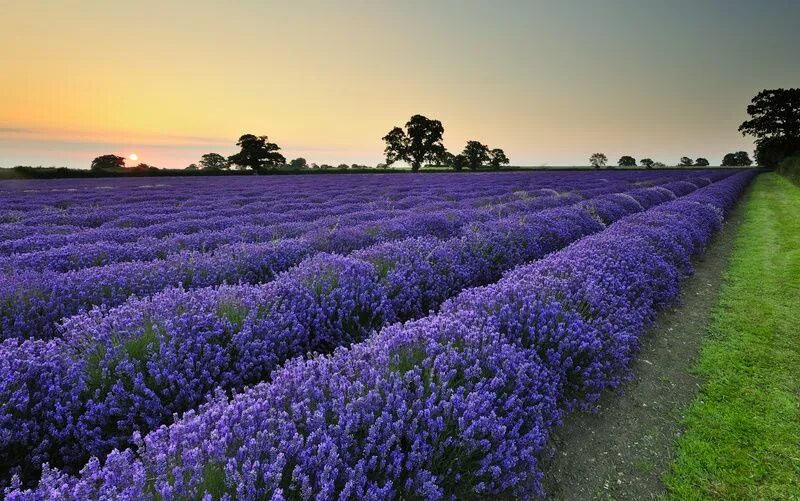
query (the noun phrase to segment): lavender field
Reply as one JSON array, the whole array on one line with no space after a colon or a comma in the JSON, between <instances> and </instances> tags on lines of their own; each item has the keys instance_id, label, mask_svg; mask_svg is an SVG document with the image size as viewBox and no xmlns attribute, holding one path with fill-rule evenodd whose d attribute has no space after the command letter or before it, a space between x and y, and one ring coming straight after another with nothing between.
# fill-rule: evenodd
<instances>
[{"instance_id":1,"label":"lavender field","mask_svg":"<svg viewBox=\"0 0 800 501\"><path fill-rule=\"evenodd\" d=\"M754 176L753 170L695 170L379 175L6 181L0 186L0 481L7 499L344 499L522 497L544 496L542 461L553 452L549 436L568 412L592 409L603 392L627 380L642 337L661 309L676 303L682 280Z\"/></svg>"}]
</instances>

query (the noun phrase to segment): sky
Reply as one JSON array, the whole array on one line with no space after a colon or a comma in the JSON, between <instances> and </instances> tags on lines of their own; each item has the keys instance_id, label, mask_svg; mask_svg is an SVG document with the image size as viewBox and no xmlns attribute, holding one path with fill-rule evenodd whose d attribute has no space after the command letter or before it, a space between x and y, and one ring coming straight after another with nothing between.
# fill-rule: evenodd
<instances>
[{"instance_id":1,"label":"sky","mask_svg":"<svg viewBox=\"0 0 800 501\"><path fill-rule=\"evenodd\" d=\"M513 165L586 165L591 152L605 152L613 163L622 154L675 164L681 156L705 157L717 165L724 153L754 147L737 130L750 99L763 88L800 87L800 2L793 0L727 0L393 1L180 1L0 0L0 166L49 165L85 168L100 154L138 155L139 161L160 167L183 168L208 152L235 154L237 137L245 133L269 136L288 158L302 156L310 162L375 164L383 160L382 135L417 113L443 121L445 147L458 153L471 138L505 150Z\"/></svg>"}]
</instances>

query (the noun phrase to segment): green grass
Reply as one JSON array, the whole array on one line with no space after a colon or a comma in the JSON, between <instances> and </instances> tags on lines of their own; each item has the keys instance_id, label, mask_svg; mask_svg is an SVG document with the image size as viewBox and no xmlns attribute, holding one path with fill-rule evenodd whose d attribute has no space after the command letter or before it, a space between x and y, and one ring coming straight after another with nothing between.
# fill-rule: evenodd
<instances>
[{"instance_id":1,"label":"green grass","mask_svg":"<svg viewBox=\"0 0 800 501\"><path fill-rule=\"evenodd\" d=\"M800 189L776 174L764 174L758 177L745 207L744 218L713 314L709 337L703 347L697 369L704 382L700 394L690 407L685 421L686 431L678 442L676 459L664 480L673 499L800 499Z\"/></svg>"}]
</instances>

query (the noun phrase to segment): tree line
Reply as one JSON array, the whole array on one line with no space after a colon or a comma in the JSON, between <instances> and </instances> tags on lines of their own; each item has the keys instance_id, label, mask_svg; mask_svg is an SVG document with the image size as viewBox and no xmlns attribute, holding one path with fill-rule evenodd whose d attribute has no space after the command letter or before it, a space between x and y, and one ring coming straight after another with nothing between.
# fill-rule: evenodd
<instances>
[{"instance_id":1,"label":"tree line","mask_svg":"<svg viewBox=\"0 0 800 501\"><path fill-rule=\"evenodd\" d=\"M620 167L631 167L660 168L667 167L665 163L655 161L650 158L642 158L639 162L632 156L628 155L624 155L619 158L616 165ZM722 159L721 166L751 166L753 163L746 151L740 151L726 154ZM687 156L682 156L674 166L681 167L704 167L710 165L708 159L701 157L693 159ZM597 169L608 166L608 157L603 153L594 153L589 158L589 164Z\"/></svg>"},{"instance_id":2,"label":"tree line","mask_svg":"<svg viewBox=\"0 0 800 501\"><path fill-rule=\"evenodd\" d=\"M477 140L468 140L460 153L449 152L443 143L444 127L440 121L417 114L412 116L403 127L395 126L383 137L385 161L377 168L389 168L397 162L406 162L414 172L426 166L450 168L456 171L488 168L497 170L511 162L501 148L492 148ZM739 130L744 135L755 136L755 157L757 165L774 166L787 156L800 155L800 89L761 90L752 100L746 111L751 118L740 125ZM208 153L202 156L198 163L189 165L186 170L221 171L232 169L252 170L258 173L278 169L300 170L305 169L350 169L369 168L369 166L341 164L337 166L310 164L302 157L288 161L280 152L281 148L265 135L243 134L236 143L240 151L228 157L215 153ZM95 158L91 165L91 170L102 171L129 169L145 171L155 168L144 163L126 168L124 157L109 154ZM639 162L631 155L622 155L617 162L618 167L666 168L664 163L643 157ZM754 163L746 151L736 151L723 156L720 166L750 166ZM676 165L682 167L702 167L710 165L707 158L682 156ZM589 164L597 169L608 166L608 157L603 153L594 153L589 158Z\"/></svg>"}]
</instances>

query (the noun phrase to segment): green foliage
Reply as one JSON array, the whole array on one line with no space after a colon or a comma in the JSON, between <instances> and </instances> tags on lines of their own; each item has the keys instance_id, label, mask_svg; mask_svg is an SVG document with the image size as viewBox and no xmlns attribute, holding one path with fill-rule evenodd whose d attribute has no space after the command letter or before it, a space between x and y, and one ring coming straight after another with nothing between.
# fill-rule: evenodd
<instances>
[{"instance_id":1,"label":"green foliage","mask_svg":"<svg viewBox=\"0 0 800 501\"><path fill-rule=\"evenodd\" d=\"M91 162L91 171L99 171L121 169L125 167L125 158L112 154L108 154L97 157Z\"/></svg>"},{"instance_id":2,"label":"green foliage","mask_svg":"<svg viewBox=\"0 0 800 501\"><path fill-rule=\"evenodd\" d=\"M724 156L721 165L724 166L748 166L752 165L752 161L749 156L747 152L743 151L739 151L734 153L729 153Z\"/></svg>"},{"instance_id":3,"label":"green foliage","mask_svg":"<svg viewBox=\"0 0 800 501\"><path fill-rule=\"evenodd\" d=\"M608 160L607 156L603 153L595 153L590 156L589 161L590 165L594 167L599 169L601 166L605 166L607 164Z\"/></svg>"},{"instance_id":4,"label":"green foliage","mask_svg":"<svg viewBox=\"0 0 800 501\"><path fill-rule=\"evenodd\" d=\"M309 166L305 158L299 157L294 159L289 162L289 167L295 170L297 170L309 168Z\"/></svg>"},{"instance_id":5,"label":"green foliage","mask_svg":"<svg viewBox=\"0 0 800 501\"><path fill-rule=\"evenodd\" d=\"M796 138L788 137L771 137L760 139L756 141L756 149L755 154L757 165L765 167L774 167L780 164L786 158L792 156L800 156L800 137Z\"/></svg>"},{"instance_id":6,"label":"green foliage","mask_svg":"<svg viewBox=\"0 0 800 501\"><path fill-rule=\"evenodd\" d=\"M618 161L618 166L623 167L635 167L636 165L636 161L634 157L627 155L623 155Z\"/></svg>"},{"instance_id":7,"label":"green foliage","mask_svg":"<svg viewBox=\"0 0 800 501\"><path fill-rule=\"evenodd\" d=\"M471 170L476 170L490 160L489 149L486 145L474 140L467 141L467 143L462 153L463 157L466 159L467 165Z\"/></svg>"},{"instance_id":8,"label":"green foliage","mask_svg":"<svg viewBox=\"0 0 800 501\"><path fill-rule=\"evenodd\" d=\"M223 465L216 462L210 462L204 465L202 480L198 490L201 492L208 492L212 497L212 499L221 499L229 490L225 482L226 477Z\"/></svg>"},{"instance_id":9,"label":"green foliage","mask_svg":"<svg viewBox=\"0 0 800 501\"><path fill-rule=\"evenodd\" d=\"M405 130L399 127L395 127L382 138L386 145L385 149L386 163L389 166L398 161L404 161L410 163L413 171L418 171L425 162L436 162L443 158L446 151L442 141L444 130L441 121L430 119L421 115L413 115L405 125Z\"/></svg>"},{"instance_id":10,"label":"green foliage","mask_svg":"<svg viewBox=\"0 0 800 501\"><path fill-rule=\"evenodd\" d=\"M800 155L800 88L788 89L780 89L762 90L751 100L751 104L747 108L747 113L752 117L740 125L739 130L744 135L753 135L756 139L756 148L755 155L758 166L773 167L779 164L784 158L794 155Z\"/></svg>"},{"instance_id":11,"label":"green foliage","mask_svg":"<svg viewBox=\"0 0 800 501\"><path fill-rule=\"evenodd\" d=\"M281 149L277 144L269 142L267 136L257 136L250 134L245 134L239 138L237 145L241 148L240 152L229 157L228 160L230 164L235 165L242 169L250 168L256 172L277 167L286 163L285 157L277 151Z\"/></svg>"},{"instance_id":12,"label":"green foliage","mask_svg":"<svg viewBox=\"0 0 800 501\"><path fill-rule=\"evenodd\" d=\"M777 172L800 186L800 156L787 157L778 165Z\"/></svg>"},{"instance_id":13,"label":"green foliage","mask_svg":"<svg viewBox=\"0 0 800 501\"><path fill-rule=\"evenodd\" d=\"M498 148L493 148L489 153L490 158L489 161L489 165L494 169L498 171L501 165L506 165L510 163L510 161L502 149Z\"/></svg>"},{"instance_id":14,"label":"green foliage","mask_svg":"<svg viewBox=\"0 0 800 501\"><path fill-rule=\"evenodd\" d=\"M693 161L690 157L684 156L682 157L681 157L679 162L679 166L687 167L693 165Z\"/></svg>"},{"instance_id":15,"label":"green foliage","mask_svg":"<svg viewBox=\"0 0 800 501\"><path fill-rule=\"evenodd\" d=\"M199 162L200 167L204 170L211 170L213 171L226 169L230 167L230 165L225 157L217 153L209 153L202 155L201 159Z\"/></svg>"},{"instance_id":16,"label":"green foliage","mask_svg":"<svg viewBox=\"0 0 800 501\"><path fill-rule=\"evenodd\" d=\"M688 411L685 423L688 429L678 442L677 458L665 480L674 499L796 499L800 489L800 406L797 399L800 391L800 332L797 321L800 302L800 221L797 215L800 204L800 189L778 175L762 174L755 182L751 197L746 204L745 220L739 231L722 290L714 310L707 340L703 348L697 370L704 383L699 395Z\"/></svg>"},{"instance_id":17,"label":"green foliage","mask_svg":"<svg viewBox=\"0 0 800 501\"><path fill-rule=\"evenodd\" d=\"M710 166L709 162L706 158L702 157L698 157L694 162L695 166Z\"/></svg>"},{"instance_id":18,"label":"green foliage","mask_svg":"<svg viewBox=\"0 0 800 501\"><path fill-rule=\"evenodd\" d=\"M800 88L788 89L762 90L751 100L751 104L747 107L747 112L752 118L740 124L739 131L745 135L751 135L759 139L770 137L800 137Z\"/></svg>"}]
</instances>

